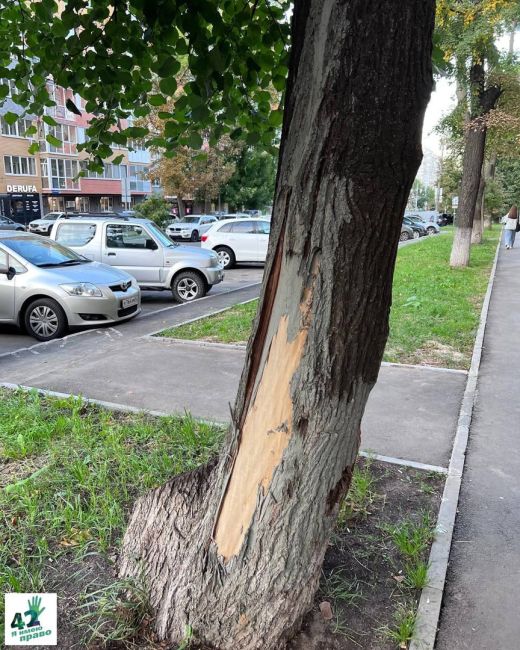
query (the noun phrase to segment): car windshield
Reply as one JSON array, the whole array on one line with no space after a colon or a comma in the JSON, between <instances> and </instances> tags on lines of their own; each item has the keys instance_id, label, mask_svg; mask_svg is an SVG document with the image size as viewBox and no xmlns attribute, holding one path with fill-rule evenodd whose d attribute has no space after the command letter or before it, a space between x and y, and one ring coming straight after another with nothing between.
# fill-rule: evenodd
<instances>
[{"instance_id":1,"label":"car windshield","mask_svg":"<svg viewBox=\"0 0 520 650\"><path fill-rule=\"evenodd\" d=\"M193 216L187 216L180 220L181 223L198 223L199 219L199 217Z\"/></svg>"},{"instance_id":2,"label":"car windshield","mask_svg":"<svg viewBox=\"0 0 520 650\"><path fill-rule=\"evenodd\" d=\"M18 238L8 238L1 240L4 245L22 257L27 261L41 268L59 266L69 266L87 263L91 261L71 250L51 240L42 240L34 238L24 237Z\"/></svg>"},{"instance_id":3,"label":"car windshield","mask_svg":"<svg viewBox=\"0 0 520 650\"><path fill-rule=\"evenodd\" d=\"M151 233L161 242L163 246L170 247L175 247L179 246L179 244L172 242L156 225L151 223L147 225Z\"/></svg>"}]
</instances>

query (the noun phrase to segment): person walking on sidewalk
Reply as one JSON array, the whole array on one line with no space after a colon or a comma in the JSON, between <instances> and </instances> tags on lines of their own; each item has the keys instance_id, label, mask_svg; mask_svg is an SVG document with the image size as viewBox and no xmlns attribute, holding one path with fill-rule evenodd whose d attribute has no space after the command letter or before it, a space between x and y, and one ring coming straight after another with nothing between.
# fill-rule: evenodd
<instances>
[{"instance_id":1,"label":"person walking on sidewalk","mask_svg":"<svg viewBox=\"0 0 520 650\"><path fill-rule=\"evenodd\" d=\"M513 205L508 213L504 218L505 242L505 249L512 249L514 245L515 237L519 225L518 210L517 206Z\"/></svg>"}]
</instances>

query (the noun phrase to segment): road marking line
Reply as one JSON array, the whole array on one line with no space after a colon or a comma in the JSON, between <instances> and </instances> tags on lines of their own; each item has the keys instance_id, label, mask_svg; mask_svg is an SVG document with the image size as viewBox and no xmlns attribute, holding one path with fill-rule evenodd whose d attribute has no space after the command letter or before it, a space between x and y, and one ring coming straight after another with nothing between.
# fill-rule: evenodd
<instances>
[{"instance_id":1,"label":"road marking line","mask_svg":"<svg viewBox=\"0 0 520 650\"><path fill-rule=\"evenodd\" d=\"M54 344L61 344L60 347L64 346L70 338L81 336L95 332L102 335L106 330L93 328L83 330L69 334L64 337L48 341L36 343L30 346L22 347L12 351L0 353L0 358L14 356L26 352L30 352L34 354L40 354L34 349L44 346L48 346ZM154 311L148 312L144 314L142 313L133 320L133 322L138 322L142 319L168 310L181 308L185 305L192 305L204 300L217 298L221 296L227 295L243 289L250 288L261 284L261 282L257 282L235 288L215 294L205 296L193 302L176 304ZM118 331L119 336L125 336L112 326L108 329Z\"/></svg>"},{"instance_id":2,"label":"road marking line","mask_svg":"<svg viewBox=\"0 0 520 650\"><path fill-rule=\"evenodd\" d=\"M368 450L363 450L359 452L360 456L378 461L417 469L427 471L434 472L446 475L448 472L448 468L435 465L432 465L410 460L376 454Z\"/></svg>"}]
</instances>

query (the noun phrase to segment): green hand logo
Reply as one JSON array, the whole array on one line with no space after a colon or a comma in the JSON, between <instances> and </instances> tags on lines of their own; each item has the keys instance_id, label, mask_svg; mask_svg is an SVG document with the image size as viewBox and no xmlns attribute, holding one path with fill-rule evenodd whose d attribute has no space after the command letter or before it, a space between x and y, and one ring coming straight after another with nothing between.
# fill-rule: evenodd
<instances>
[{"instance_id":1,"label":"green hand logo","mask_svg":"<svg viewBox=\"0 0 520 650\"><path fill-rule=\"evenodd\" d=\"M28 600L28 611L25 612L24 616L30 616L31 619L27 626L28 628L40 625L39 617L41 613L45 610L45 607L41 608L41 597L36 597L36 596L31 599L33 600Z\"/></svg>"}]
</instances>

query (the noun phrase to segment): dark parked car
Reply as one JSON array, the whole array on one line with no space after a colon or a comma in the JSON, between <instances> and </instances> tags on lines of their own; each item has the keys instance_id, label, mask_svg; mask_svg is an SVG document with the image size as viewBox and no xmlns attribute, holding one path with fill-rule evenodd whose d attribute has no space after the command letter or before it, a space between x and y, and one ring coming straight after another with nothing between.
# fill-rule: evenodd
<instances>
[{"instance_id":1,"label":"dark parked car","mask_svg":"<svg viewBox=\"0 0 520 650\"><path fill-rule=\"evenodd\" d=\"M403 224L409 227L413 230L413 235L414 239L424 236L428 235L426 228L418 223L417 223L408 217L403 217Z\"/></svg>"},{"instance_id":2,"label":"dark parked car","mask_svg":"<svg viewBox=\"0 0 520 650\"><path fill-rule=\"evenodd\" d=\"M437 222L440 226L444 226L453 224L453 222L454 218L452 214L447 213L443 213L438 216Z\"/></svg>"},{"instance_id":3,"label":"dark parked car","mask_svg":"<svg viewBox=\"0 0 520 650\"><path fill-rule=\"evenodd\" d=\"M4 216L0 216L0 230L8 230L21 231L25 231L25 227L21 224L16 222L9 218Z\"/></svg>"},{"instance_id":4,"label":"dark parked car","mask_svg":"<svg viewBox=\"0 0 520 650\"><path fill-rule=\"evenodd\" d=\"M413 238L414 234L414 232L411 227L408 226L404 224L402 224L400 237L400 241L407 241Z\"/></svg>"}]
</instances>

